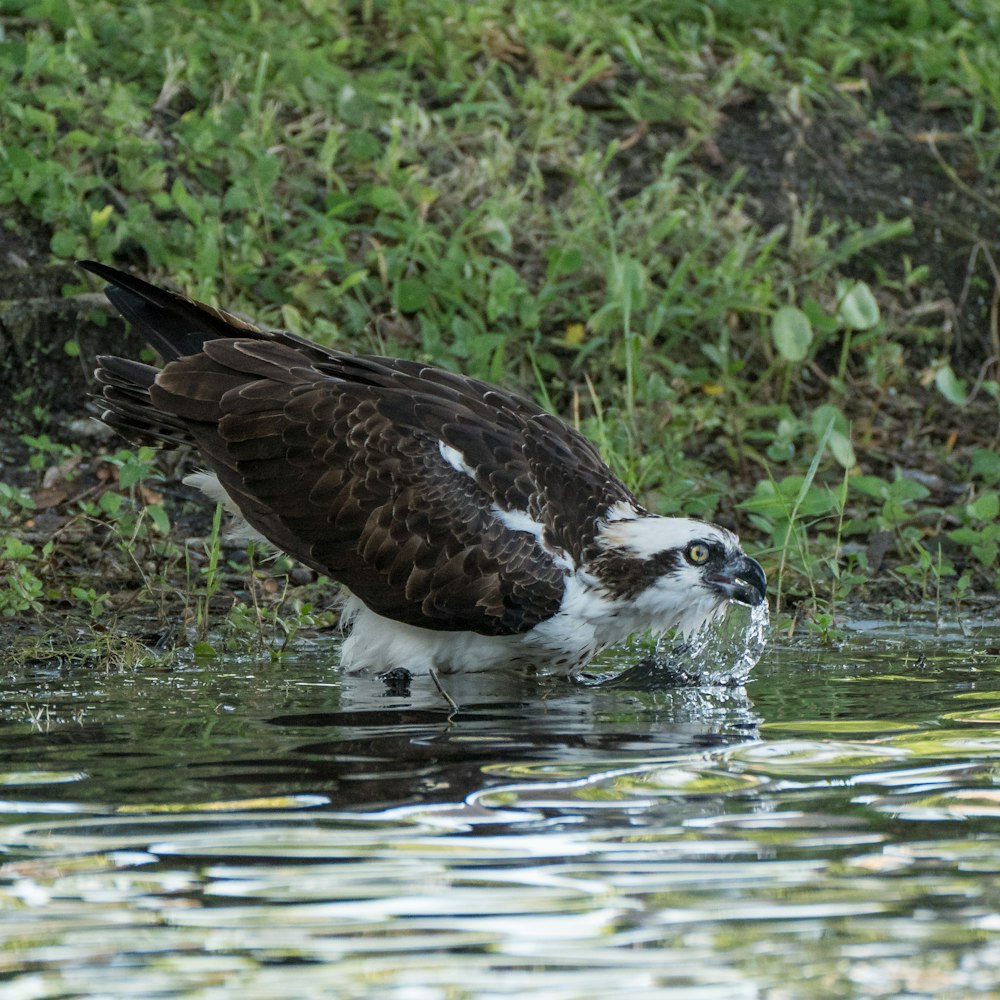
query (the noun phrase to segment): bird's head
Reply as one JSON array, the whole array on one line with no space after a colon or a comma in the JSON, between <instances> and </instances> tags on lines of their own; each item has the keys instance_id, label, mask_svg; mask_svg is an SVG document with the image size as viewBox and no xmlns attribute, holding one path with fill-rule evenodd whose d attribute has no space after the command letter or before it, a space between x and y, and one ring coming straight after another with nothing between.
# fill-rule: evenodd
<instances>
[{"instance_id":1,"label":"bird's head","mask_svg":"<svg viewBox=\"0 0 1000 1000\"><path fill-rule=\"evenodd\" d=\"M759 563L744 553L735 534L717 525L692 519L664 517L642 513L636 516L607 521L597 539L603 551L594 563L597 574L610 590L616 590L628 599L635 611L648 619L647 628L661 632L674 627L684 633L694 632L705 622L718 616L731 601L754 607L765 601L766 577Z\"/></svg>"}]
</instances>

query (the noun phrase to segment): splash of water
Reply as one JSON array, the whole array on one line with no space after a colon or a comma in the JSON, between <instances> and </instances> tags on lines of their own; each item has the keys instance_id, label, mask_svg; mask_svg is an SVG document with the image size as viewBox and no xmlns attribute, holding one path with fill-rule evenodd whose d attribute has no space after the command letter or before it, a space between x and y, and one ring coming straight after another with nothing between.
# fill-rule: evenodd
<instances>
[{"instance_id":1,"label":"splash of water","mask_svg":"<svg viewBox=\"0 0 1000 1000\"><path fill-rule=\"evenodd\" d=\"M695 635L684 641L662 640L653 654L605 684L650 690L669 686L738 687L745 684L752 670L763 654L769 631L769 613L766 601L752 608L742 605L732 605L722 620L705 626Z\"/></svg>"}]
</instances>

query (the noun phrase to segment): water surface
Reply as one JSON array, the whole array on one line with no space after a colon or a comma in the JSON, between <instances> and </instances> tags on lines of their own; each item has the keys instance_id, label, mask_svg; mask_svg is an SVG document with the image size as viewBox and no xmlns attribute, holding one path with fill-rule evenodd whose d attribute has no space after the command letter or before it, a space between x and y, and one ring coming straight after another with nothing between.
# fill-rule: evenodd
<instances>
[{"instance_id":1,"label":"water surface","mask_svg":"<svg viewBox=\"0 0 1000 1000\"><path fill-rule=\"evenodd\" d=\"M654 690L472 678L447 680L454 710L428 680L392 692L376 679L341 676L331 644L286 659L196 663L111 673L76 668L8 670L0 684L0 995L14 997L364 997L713 998L1000 996L1000 627L973 621L952 624L857 622L840 648L773 640L746 687Z\"/></svg>"}]
</instances>

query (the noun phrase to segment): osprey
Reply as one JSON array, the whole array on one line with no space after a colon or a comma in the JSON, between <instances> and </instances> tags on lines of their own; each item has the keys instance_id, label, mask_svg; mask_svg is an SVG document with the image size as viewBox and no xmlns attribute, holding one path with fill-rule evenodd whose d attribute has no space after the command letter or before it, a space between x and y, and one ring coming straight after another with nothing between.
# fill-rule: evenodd
<instances>
[{"instance_id":1,"label":"osprey","mask_svg":"<svg viewBox=\"0 0 1000 1000\"><path fill-rule=\"evenodd\" d=\"M409 360L349 355L283 331L270 331L97 262L80 265L110 282L106 296L164 358L163 368L109 355L97 359L104 422L137 443L194 444L208 469L184 480L225 505L268 542L349 589L344 618L353 625L341 658L346 669L459 672L511 668L569 674L609 647L640 631L693 633L733 601L753 606L765 600L766 579L759 564L744 554L734 533L704 521L650 514L608 468L593 445L565 422L531 402L486 383Z\"/></svg>"}]
</instances>

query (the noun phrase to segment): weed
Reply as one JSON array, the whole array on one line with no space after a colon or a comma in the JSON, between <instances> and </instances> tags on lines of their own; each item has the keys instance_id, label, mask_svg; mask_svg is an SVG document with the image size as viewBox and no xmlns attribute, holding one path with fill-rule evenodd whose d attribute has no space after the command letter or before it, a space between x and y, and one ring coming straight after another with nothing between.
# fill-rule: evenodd
<instances>
[{"instance_id":1,"label":"weed","mask_svg":"<svg viewBox=\"0 0 1000 1000\"><path fill-rule=\"evenodd\" d=\"M204 553L208 561L198 570L198 583L191 579L189 562L189 585L188 592L198 594L196 610L196 651L201 648L203 653L207 653L209 648L208 637L211 621L211 606L220 589L221 531L223 508L221 504L217 504L213 516L210 534L204 543Z\"/></svg>"},{"instance_id":2,"label":"weed","mask_svg":"<svg viewBox=\"0 0 1000 1000\"><path fill-rule=\"evenodd\" d=\"M142 665L150 665L159 661L160 655L133 636L110 630L83 630L79 636L69 635L64 627L40 632L21 642L8 652L8 661L15 667L31 666L51 668L75 668L114 671L130 670Z\"/></svg>"}]
</instances>

